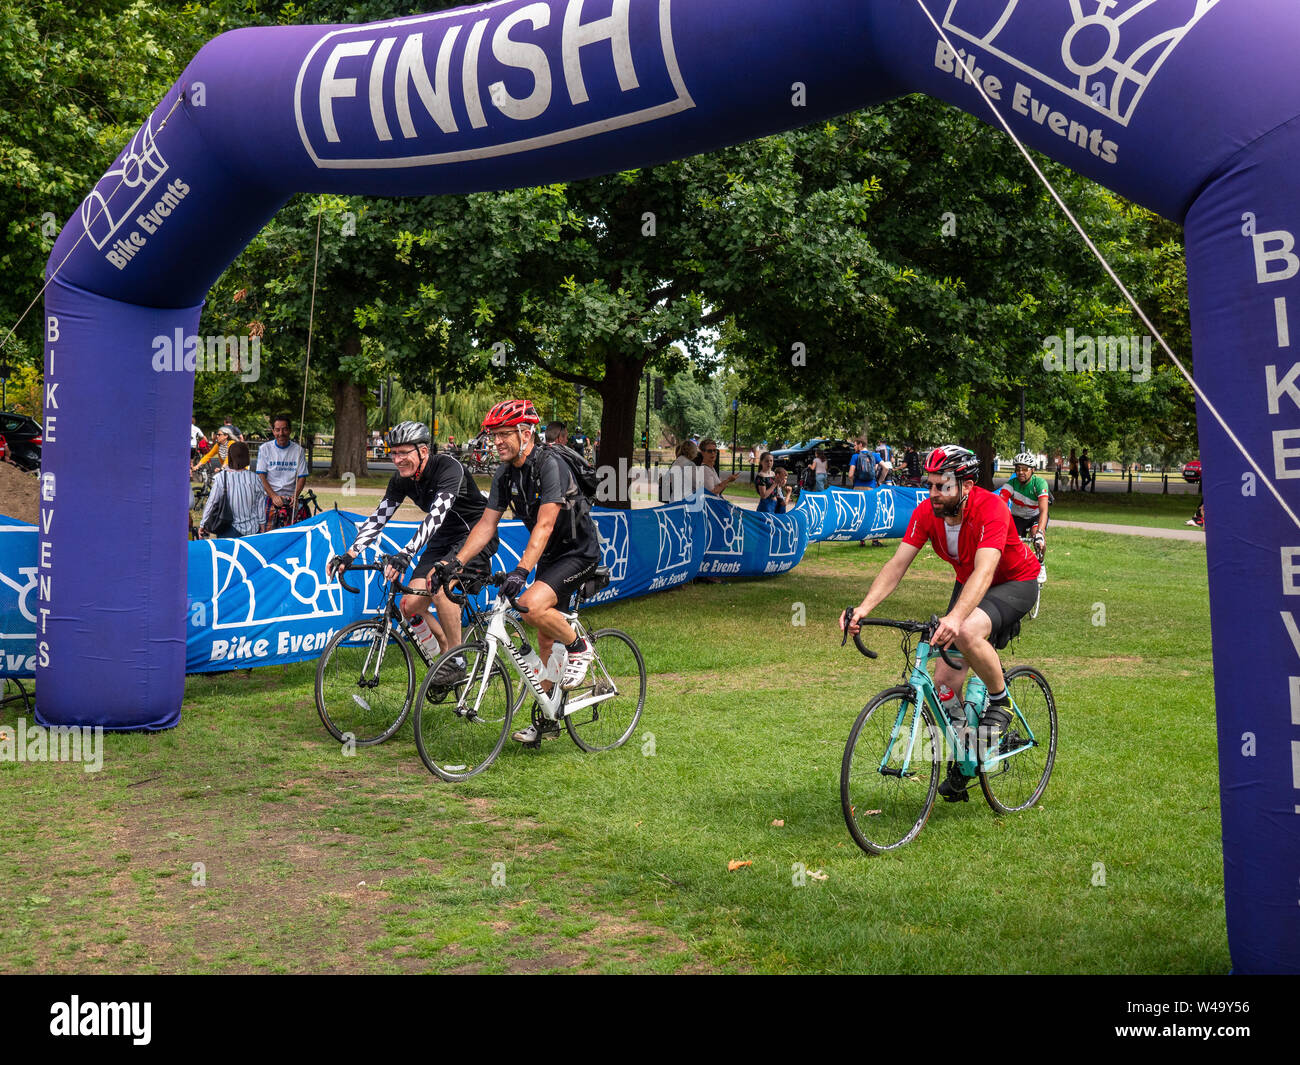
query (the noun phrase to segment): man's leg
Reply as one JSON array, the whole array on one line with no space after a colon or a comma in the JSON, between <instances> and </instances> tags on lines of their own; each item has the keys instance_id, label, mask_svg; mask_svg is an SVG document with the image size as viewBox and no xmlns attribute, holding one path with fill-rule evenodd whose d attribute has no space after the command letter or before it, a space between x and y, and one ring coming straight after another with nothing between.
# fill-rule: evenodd
<instances>
[{"instance_id":1,"label":"man's leg","mask_svg":"<svg viewBox=\"0 0 1300 1065\"><path fill-rule=\"evenodd\" d=\"M445 635L437 619L430 612L432 602L429 596L408 594L401 597L400 611L412 626L427 651L433 654L437 648L445 649L449 645L445 643ZM412 577L408 586L416 590L424 590L428 588L428 580L424 577ZM437 647L431 646L420 636L426 627Z\"/></svg>"},{"instance_id":2,"label":"man's leg","mask_svg":"<svg viewBox=\"0 0 1300 1065\"><path fill-rule=\"evenodd\" d=\"M463 634L461 620L461 608L448 597L443 589L439 588L432 596L431 604L436 612L436 618L432 615L427 615L426 620L430 625L441 647L445 651L463 642Z\"/></svg>"}]
</instances>

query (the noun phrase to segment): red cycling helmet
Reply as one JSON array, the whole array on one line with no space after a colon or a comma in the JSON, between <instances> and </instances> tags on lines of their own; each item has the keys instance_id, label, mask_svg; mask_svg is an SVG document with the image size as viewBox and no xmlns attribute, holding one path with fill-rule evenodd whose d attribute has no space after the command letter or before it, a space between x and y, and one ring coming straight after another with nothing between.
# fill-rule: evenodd
<instances>
[{"instance_id":1,"label":"red cycling helmet","mask_svg":"<svg viewBox=\"0 0 1300 1065\"><path fill-rule=\"evenodd\" d=\"M537 425L541 421L530 400L506 400L493 407L484 418L482 428L488 431L525 425Z\"/></svg>"},{"instance_id":2,"label":"red cycling helmet","mask_svg":"<svg viewBox=\"0 0 1300 1065\"><path fill-rule=\"evenodd\" d=\"M980 472L979 458L971 451L958 445L949 444L938 447L931 451L926 460L925 467L926 473L952 473L956 481L971 480L978 480Z\"/></svg>"}]
</instances>

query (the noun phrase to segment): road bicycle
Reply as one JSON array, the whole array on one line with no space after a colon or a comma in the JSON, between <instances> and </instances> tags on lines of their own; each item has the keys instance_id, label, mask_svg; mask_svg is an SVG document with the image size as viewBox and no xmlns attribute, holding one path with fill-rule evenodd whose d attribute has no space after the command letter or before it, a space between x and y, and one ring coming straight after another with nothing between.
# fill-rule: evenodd
<instances>
[{"instance_id":1,"label":"road bicycle","mask_svg":"<svg viewBox=\"0 0 1300 1065\"><path fill-rule=\"evenodd\" d=\"M296 508L287 503L277 507L269 507L267 531L287 527L322 513L317 498L311 489L306 489L299 495Z\"/></svg>"},{"instance_id":2,"label":"road bicycle","mask_svg":"<svg viewBox=\"0 0 1300 1065\"><path fill-rule=\"evenodd\" d=\"M641 717L646 697L647 677L643 657L631 637L615 628L587 632L576 607L609 583L609 570L601 567L575 594L564 617L578 636L587 638L595 654L584 681L570 689L562 689L556 680L548 692L541 677L526 665L529 646L512 640L506 623L512 609L525 610L499 592L483 636L445 652L431 670L415 700L413 720L417 749L428 770L447 782L463 781L488 768L504 746L518 702L512 698L511 670L522 693L533 695L532 721L538 727L537 747L545 733L558 731L560 721L579 748L589 752L616 749L629 739ZM465 677L455 683L454 695L437 703L425 695L437 682L438 670L459 659L464 659ZM506 575L494 573L488 581L499 589ZM556 644L551 664L558 668L559 648Z\"/></svg>"},{"instance_id":3,"label":"road bicycle","mask_svg":"<svg viewBox=\"0 0 1300 1065\"><path fill-rule=\"evenodd\" d=\"M437 586L431 573L429 590L413 589L397 581L389 582L386 597L376 614L349 624L331 637L318 663L315 681L316 704L322 723L335 740L366 747L386 741L399 730L410 712L417 685L416 657L431 669L435 661L415 636L410 623L397 606L397 595L433 595ZM462 606L462 630L473 638L486 630L486 614L467 604ZM350 593L360 593L345 580L346 572L383 571L386 561L375 564L349 566L338 573L339 584ZM447 697L451 687L436 682L421 689L421 698L436 700ZM519 620L508 615L501 622L509 638L525 639Z\"/></svg>"},{"instance_id":4,"label":"road bicycle","mask_svg":"<svg viewBox=\"0 0 1300 1065\"><path fill-rule=\"evenodd\" d=\"M1051 689L1041 672L1032 666L1017 666L1004 673L1014 719L1000 737L979 737L979 721L987 705L987 688L973 672L967 683L963 721L953 722L941 707L928 666L932 656L931 641L940 621L934 616L928 623L863 618L860 625L890 627L903 631L902 649L911 671L904 667L903 684L882 691L863 708L851 729L841 765L840 792L843 813L852 838L863 850L877 855L892 851L915 839L929 819L947 763L946 750L966 778L977 777L984 797L997 814L1026 810L1039 800L1052 773L1058 740L1057 712ZM961 655L953 650L939 649L939 654L950 667L961 669ZM856 632L853 642L865 656L876 658ZM914 656L910 643L913 636L919 637Z\"/></svg>"}]
</instances>

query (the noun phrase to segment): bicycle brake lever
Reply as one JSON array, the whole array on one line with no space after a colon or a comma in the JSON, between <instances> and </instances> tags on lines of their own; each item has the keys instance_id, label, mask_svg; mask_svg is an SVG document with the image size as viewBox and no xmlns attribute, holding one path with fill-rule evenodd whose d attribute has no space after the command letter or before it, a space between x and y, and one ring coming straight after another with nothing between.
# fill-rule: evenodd
<instances>
[{"instance_id":1,"label":"bicycle brake lever","mask_svg":"<svg viewBox=\"0 0 1300 1065\"><path fill-rule=\"evenodd\" d=\"M842 628L843 634L841 644L842 649L846 645L849 635L849 626L852 617L853 607L845 609L842 615Z\"/></svg>"}]
</instances>

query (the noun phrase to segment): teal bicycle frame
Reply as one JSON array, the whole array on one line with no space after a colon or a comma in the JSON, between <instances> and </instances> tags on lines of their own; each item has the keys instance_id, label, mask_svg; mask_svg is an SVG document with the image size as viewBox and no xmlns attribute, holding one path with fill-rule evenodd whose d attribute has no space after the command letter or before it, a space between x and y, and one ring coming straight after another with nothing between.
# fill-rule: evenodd
<instances>
[{"instance_id":1,"label":"teal bicycle frame","mask_svg":"<svg viewBox=\"0 0 1300 1065\"><path fill-rule=\"evenodd\" d=\"M984 682L972 672L966 684L966 694L962 704L966 717L967 737L959 735L952 721L940 705L933 679L927 667L932 656L929 634L923 631L916 649L912 672L906 683L913 690L913 705L919 707L923 701L929 707L956 762L965 776L974 778L982 770L987 773L993 766L1026 750L1038 746L1038 742L1022 712L1012 699L1011 707L1027 741L1011 751L989 753L981 764L977 743L969 742L968 737L977 736L979 721L986 708L988 691ZM881 760L880 771L887 775L908 776L922 721L920 713L913 713L907 743L907 753L901 769L891 771L888 767L891 753L895 752L910 705L904 702L900 707L891 731L890 742ZM950 664L961 666L963 657L954 649L945 649Z\"/></svg>"}]
</instances>

